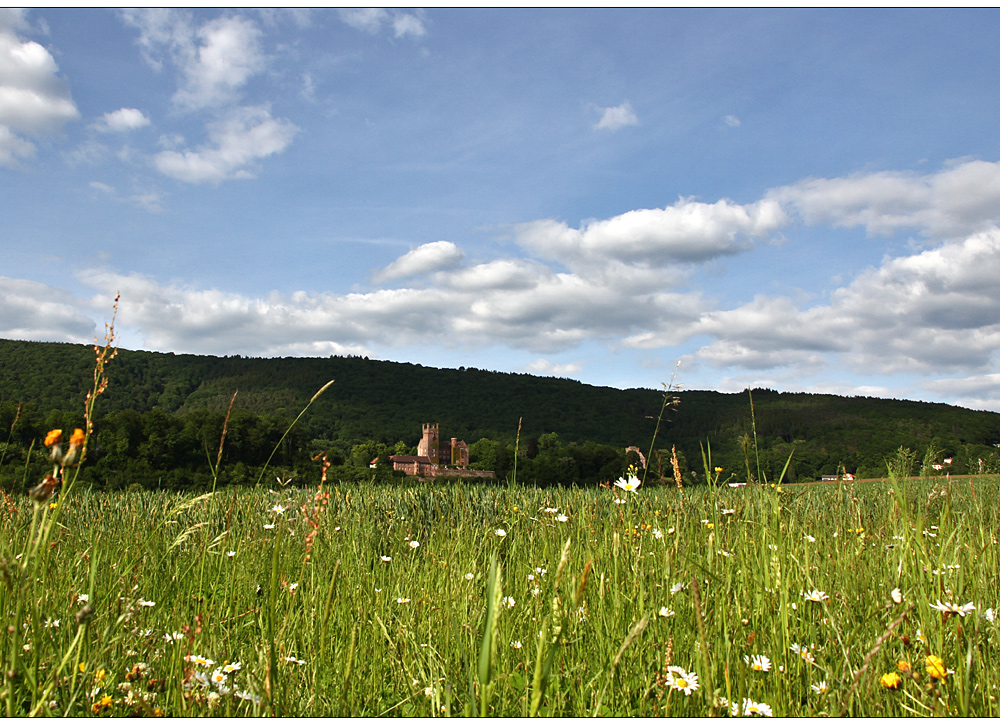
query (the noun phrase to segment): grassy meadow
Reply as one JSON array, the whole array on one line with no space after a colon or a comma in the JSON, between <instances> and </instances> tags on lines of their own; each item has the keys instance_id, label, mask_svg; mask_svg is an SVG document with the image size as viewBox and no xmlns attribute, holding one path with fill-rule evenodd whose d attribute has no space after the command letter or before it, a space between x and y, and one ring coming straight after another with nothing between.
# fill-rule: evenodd
<instances>
[{"instance_id":1,"label":"grassy meadow","mask_svg":"<svg viewBox=\"0 0 1000 725\"><path fill-rule=\"evenodd\" d=\"M693 716L747 714L794 716L996 715L1000 634L992 609L999 607L997 535L1000 480L984 476L953 484L941 478L806 486L728 486L725 471L716 486L571 489L495 484L321 485L318 463L315 486L226 489L200 496L159 492L102 493L71 489L52 499L6 498L0 510L0 609L6 629L0 706L8 716L35 715L542 716Z\"/></svg>"}]
</instances>

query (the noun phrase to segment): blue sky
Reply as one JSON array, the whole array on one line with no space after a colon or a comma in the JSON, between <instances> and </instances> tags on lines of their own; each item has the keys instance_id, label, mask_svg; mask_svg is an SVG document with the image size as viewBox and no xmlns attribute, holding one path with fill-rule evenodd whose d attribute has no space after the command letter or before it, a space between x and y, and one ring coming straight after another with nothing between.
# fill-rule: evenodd
<instances>
[{"instance_id":1,"label":"blue sky","mask_svg":"<svg viewBox=\"0 0 1000 725\"><path fill-rule=\"evenodd\" d=\"M1000 50L995 10L153 10L0 10L0 260L0 338L86 342L102 336L116 291L122 294L117 326L125 349L262 356L355 354L440 367L470 367L561 376L601 385L655 388L675 377L681 388L737 391L749 387L932 400L1000 411Z\"/></svg>"}]
</instances>

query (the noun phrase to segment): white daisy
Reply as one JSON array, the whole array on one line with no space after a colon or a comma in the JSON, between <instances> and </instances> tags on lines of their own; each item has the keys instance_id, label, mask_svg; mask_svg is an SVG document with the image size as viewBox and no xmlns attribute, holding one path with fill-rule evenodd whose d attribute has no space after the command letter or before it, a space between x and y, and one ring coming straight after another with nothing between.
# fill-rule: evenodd
<instances>
[{"instance_id":1,"label":"white daisy","mask_svg":"<svg viewBox=\"0 0 1000 725\"><path fill-rule=\"evenodd\" d=\"M693 691L698 689L699 685L697 673L691 672L686 672L683 668L675 666L668 667L665 684L672 689L683 691L686 696L690 696Z\"/></svg>"},{"instance_id":2,"label":"white daisy","mask_svg":"<svg viewBox=\"0 0 1000 725\"><path fill-rule=\"evenodd\" d=\"M748 656L744 656L744 660L754 671L767 672L771 669L771 662L767 656L763 655L753 655L753 657Z\"/></svg>"},{"instance_id":3,"label":"white daisy","mask_svg":"<svg viewBox=\"0 0 1000 725\"><path fill-rule=\"evenodd\" d=\"M821 602L830 598L828 596L825 592L814 589L813 590L801 593L806 600L814 602Z\"/></svg>"}]
</instances>

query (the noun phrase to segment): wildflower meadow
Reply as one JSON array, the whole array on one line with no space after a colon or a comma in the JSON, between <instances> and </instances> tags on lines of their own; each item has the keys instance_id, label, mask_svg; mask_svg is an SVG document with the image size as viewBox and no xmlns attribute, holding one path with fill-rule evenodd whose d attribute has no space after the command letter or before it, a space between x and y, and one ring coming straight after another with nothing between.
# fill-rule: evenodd
<instances>
[{"instance_id":1,"label":"wildflower meadow","mask_svg":"<svg viewBox=\"0 0 1000 725\"><path fill-rule=\"evenodd\" d=\"M891 480L873 484L736 488L536 489L519 485L422 484L347 488L331 482L301 489L273 485L194 496L160 492L102 493L78 491L46 501L6 499L0 604L7 630L1 699L7 715L618 715L995 715L1000 668L996 663L997 479L945 483Z\"/></svg>"},{"instance_id":2,"label":"wildflower meadow","mask_svg":"<svg viewBox=\"0 0 1000 725\"><path fill-rule=\"evenodd\" d=\"M706 486L648 484L633 470L603 487L531 487L518 482L347 484L326 479L326 462L319 456L310 486L271 479L252 487L222 487L198 494L157 491L98 492L75 485L74 473L85 464L90 410L105 385L104 365L114 355L109 342L97 351L94 382L81 429L50 432L42 442L53 470L25 496L4 495L0 511L0 613L5 631L0 707L7 716L815 716L998 715L998 542L1000 478L906 478L902 461L889 462L885 481L794 486L766 480L743 483L705 458Z\"/></svg>"}]
</instances>

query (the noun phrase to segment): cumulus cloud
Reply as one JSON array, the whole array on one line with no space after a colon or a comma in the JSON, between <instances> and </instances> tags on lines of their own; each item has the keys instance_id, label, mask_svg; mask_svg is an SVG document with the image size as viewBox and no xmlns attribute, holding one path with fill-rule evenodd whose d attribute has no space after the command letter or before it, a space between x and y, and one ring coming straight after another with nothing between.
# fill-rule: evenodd
<instances>
[{"instance_id":1,"label":"cumulus cloud","mask_svg":"<svg viewBox=\"0 0 1000 725\"><path fill-rule=\"evenodd\" d=\"M1000 374L994 373L958 378L948 378L926 381L925 388L941 398L955 402L953 404L973 409L986 410L1000 410Z\"/></svg>"},{"instance_id":2,"label":"cumulus cloud","mask_svg":"<svg viewBox=\"0 0 1000 725\"><path fill-rule=\"evenodd\" d=\"M121 108L115 111L103 114L94 125L96 131L108 133L118 133L131 131L150 125L150 120L142 111L132 108Z\"/></svg>"},{"instance_id":3,"label":"cumulus cloud","mask_svg":"<svg viewBox=\"0 0 1000 725\"><path fill-rule=\"evenodd\" d=\"M251 78L267 67L261 44L262 33L256 23L239 15L218 17L197 26L190 11L150 8L121 11L125 22L140 31L137 41L147 62L160 71L167 63L176 68L180 75L180 83L173 100L181 109L194 110L224 106L238 101L244 87Z\"/></svg>"},{"instance_id":4,"label":"cumulus cloud","mask_svg":"<svg viewBox=\"0 0 1000 725\"><path fill-rule=\"evenodd\" d=\"M520 225L515 231L518 243L545 258L568 260L593 258L618 260L626 263L656 266L680 262L702 262L712 258L740 253L749 249L754 239L764 238L780 229L786 222L786 217L778 202L767 200L748 205L740 205L724 200L711 204L682 199L674 205L660 209L643 209L631 211L608 219L587 222L578 229L571 228L565 223L552 220L540 220Z\"/></svg>"},{"instance_id":5,"label":"cumulus cloud","mask_svg":"<svg viewBox=\"0 0 1000 725\"><path fill-rule=\"evenodd\" d=\"M543 275L545 271L542 266L527 260L513 259L501 259L468 267L452 269L435 277L436 283L458 290L512 290L532 288Z\"/></svg>"},{"instance_id":6,"label":"cumulus cloud","mask_svg":"<svg viewBox=\"0 0 1000 725\"><path fill-rule=\"evenodd\" d=\"M183 56L182 70L184 75L183 84L174 97L176 102L183 107L196 109L224 105L238 99L241 90L252 76L264 69L265 65L260 43L261 32L252 21L240 17L222 17L208 22L197 30L197 37L193 48Z\"/></svg>"},{"instance_id":7,"label":"cumulus cloud","mask_svg":"<svg viewBox=\"0 0 1000 725\"><path fill-rule=\"evenodd\" d=\"M155 155L152 166L165 175L189 183L218 183L228 180L255 177L259 160L284 151L290 145L298 129L291 121L272 117L268 104L241 104L247 83L267 68L267 59L262 48L262 32L254 21L239 15L226 15L198 24L189 11L163 9L141 9L122 12L123 21L139 30L138 43L147 61L158 71L169 65L177 70L179 81L173 100L179 110L187 112L209 112L213 116L206 124L207 143L195 148L181 148L184 142L167 135L166 149ZM133 113L115 118L120 123L141 121Z\"/></svg>"},{"instance_id":8,"label":"cumulus cloud","mask_svg":"<svg viewBox=\"0 0 1000 725\"><path fill-rule=\"evenodd\" d=\"M470 268L440 269L432 274L433 285L342 294L301 292L254 297L217 290L195 289L176 284L163 284L141 275L91 270L81 275L81 281L100 290L121 290L120 318L124 326L141 331L144 345L155 349L216 354L221 351L258 355L300 354L306 349L368 349L375 344L393 347L423 344L476 347L498 345L547 355L571 349L585 340L616 340L655 319L673 318L680 324L693 324L703 310L692 296L677 293L637 295L631 290L549 270L538 264L499 260ZM469 284L478 278L480 286Z\"/></svg>"},{"instance_id":9,"label":"cumulus cloud","mask_svg":"<svg viewBox=\"0 0 1000 725\"><path fill-rule=\"evenodd\" d=\"M915 230L928 237L955 237L980 231L1000 222L1000 162L968 160L958 162L935 173L919 175L908 172L882 171L831 179L813 178L770 191L769 198L796 210L807 224L830 224L841 227L864 227L869 235L887 235L906 230Z\"/></svg>"},{"instance_id":10,"label":"cumulus cloud","mask_svg":"<svg viewBox=\"0 0 1000 725\"><path fill-rule=\"evenodd\" d=\"M438 241L422 245L408 252L374 275L374 281L384 281L419 276L457 265L464 258L464 254L453 242L443 241Z\"/></svg>"},{"instance_id":11,"label":"cumulus cloud","mask_svg":"<svg viewBox=\"0 0 1000 725\"><path fill-rule=\"evenodd\" d=\"M96 326L93 320L81 313L79 304L69 293L38 282L0 277L0 338L40 341L57 341L83 343L93 342Z\"/></svg>"},{"instance_id":12,"label":"cumulus cloud","mask_svg":"<svg viewBox=\"0 0 1000 725\"><path fill-rule=\"evenodd\" d=\"M612 131L617 130L626 126L638 125L639 121L630 104L627 101L616 107L608 107L599 109L602 113L600 120L594 126L594 130L608 130Z\"/></svg>"},{"instance_id":13,"label":"cumulus cloud","mask_svg":"<svg viewBox=\"0 0 1000 725\"><path fill-rule=\"evenodd\" d=\"M350 26L371 34L377 34L384 28L391 28L395 38L399 38L409 35L415 37L420 37L426 34L426 29L421 19L418 15L397 10L391 12L381 8L346 8L338 10L342 21Z\"/></svg>"},{"instance_id":14,"label":"cumulus cloud","mask_svg":"<svg viewBox=\"0 0 1000 725\"><path fill-rule=\"evenodd\" d=\"M38 136L59 132L65 123L78 119L80 114L72 99L67 81L58 75L58 67L51 53L40 44L19 37L18 32L27 28L23 13L9 10L0 15L0 164L13 167L22 159L31 157L35 145L22 136Z\"/></svg>"},{"instance_id":15,"label":"cumulus cloud","mask_svg":"<svg viewBox=\"0 0 1000 725\"><path fill-rule=\"evenodd\" d=\"M257 161L282 151L289 146L298 129L290 121L273 118L265 106L234 108L223 118L210 123L207 128L209 143L192 150L165 150L154 156L154 166L165 175L189 183L218 183L230 179L253 178Z\"/></svg>"},{"instance_id":16,"label":"cumulus cloud","mask_svg":"<svg viewBox=\"0 0 1000 725\"><path fill-rule=\"evenodd\" d=\"M569 363L563 364L555 363L541 357L524 367L525 371L537 375L556 377L570 377L579 374L582 368L578 363Z\"/></svg>"},{"instance_id":17,"label":"cumulus cloud","mask_svg":"<svg viewBox=\"0 0 1000 725\"><path fill-rule=\"evenodd\" d=\"M994 303L1000 293L1000 229L995 228L958 241L944 242L920 253L887 260L877 267L868 269L831 295L829 303L800 310L789 298L759 298L731 310L709 312L686 331L691 335L710 334L715 340L699 349L695 357L717 366L764 370L793 365L818 369L834 361L860 372L931 374L947 370L983 372L995 365L1000 347L1000 311ZM634 337L628 342L638 346L662 345L669 331L660 333Z\"/></svg>"}]
</instances>

